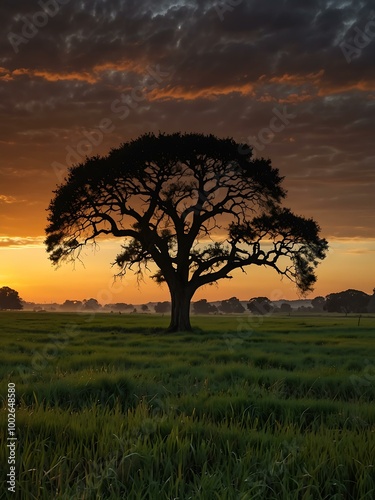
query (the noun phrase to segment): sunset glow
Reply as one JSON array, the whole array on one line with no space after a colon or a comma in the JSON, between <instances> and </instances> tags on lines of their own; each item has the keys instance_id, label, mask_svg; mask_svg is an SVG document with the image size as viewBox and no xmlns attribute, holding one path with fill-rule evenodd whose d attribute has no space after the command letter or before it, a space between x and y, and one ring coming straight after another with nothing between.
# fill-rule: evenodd
<instances>
[{"instance_id":1,"label":"sunset glow","mask_svg":"<svg viewBox=\"0 0 375 500\"><path fill-rule=\"evenodd\" d=\"M138 283L132 274L115 283L112 276L118 271L111 265L123 242L115 239L99 242L98 248L87 248L83 262L54 269L44 248L47 208L56 186L62 182L69 166L83 160L86 155L106 154L111 148L147 132L198 132L245 141L254 146L257 156L269 157L285 178L284 185L288 192L285 202L296 214L314 218L319 224L330 248L327 258L317 269L318 283L309 298L351 288L371 293L375 285L374 268L375 246L375 180L373 136L375 113L375 88L373 12L361 2L348 4L338 1L318 3L276 2L241 2L220 15L212 2L167 1L157 7L154 2L97 1L68 3L31 37L25 38L24 16L31 20L37 5L24 0L0 6L5 35L0 50L1 129L0 148L0 285L16 289L24 300L31 302L62 302L67 299L95 298L101 303L115 302L142 303L169 299L168 288L156 285L146 274L144 283ZM247 273L233 272L233 279L200 289L193 300L201 298L216 300L236 296L243 300L259 295L277 298L295 299L299 296L291 283L266 269L249 267ZM355 27L369 34L359 49ZM24 37L24 42L17 43L11 33ZM354 48L351 54L342 45L343 41Z\"/></svg>"}]
</instances>

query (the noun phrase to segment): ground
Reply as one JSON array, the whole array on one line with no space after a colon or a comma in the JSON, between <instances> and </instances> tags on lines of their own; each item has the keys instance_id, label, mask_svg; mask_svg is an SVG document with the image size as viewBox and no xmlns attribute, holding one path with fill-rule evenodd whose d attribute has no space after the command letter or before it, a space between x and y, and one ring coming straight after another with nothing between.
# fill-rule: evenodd
<instances>
[{"instance_id":1,"label":"ground","mask_svg":"<svg viewBox=\"0 0 375 500\"><path fill-rule=\"evenodd\" d=\"M239 316L193 317L194 332L184 334L165 334L168 317L145 315L76 314L0 312L0 344L2 355L0 392L2 400L0 440L6 443L7 429L6 393L8 381L16 386L17 480L18 498L141 499L331 499L373 499L375 495L375 406L375 317L363 316L359 327L355 316L279 316L255 317L246 313ZM0 451L0 463L7 464L8 450L3 446Z\"/></svg>"}]
</instances>

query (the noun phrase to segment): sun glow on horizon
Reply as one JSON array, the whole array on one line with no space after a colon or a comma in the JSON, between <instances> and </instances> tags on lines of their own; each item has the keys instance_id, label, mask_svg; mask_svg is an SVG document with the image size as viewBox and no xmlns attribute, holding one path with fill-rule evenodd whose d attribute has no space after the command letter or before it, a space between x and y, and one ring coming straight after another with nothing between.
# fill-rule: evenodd
<instances>
[{"instance_id":1,"label":"sun glow on horizon","mask_svg":"<svg viewBox=\"0 0 375 500\"><path fill-rule=\"evenodd\" d=\"M101 304L113 302L142 303L169 300L169 294L167 285L157 285L149 276L154 270L145 273L144 280L138 283L136 277L130 272L122 279L113 280L118 268L110 266L120 249L120 243L116 240L102 241L97 248L85 248L81 255L82 262L65 263L56 268L49 261L44 245L30 246L0 247L1 286L9 286L17 290L22 298L28 302L45 303L61 303L68 299L77 300L96 298ZM345 239L332 239L327 257L317 268L317 281L314 292L308 294L307 298L353 288L370 293L375 285L372 274L367 271L372 266L375 249L375 240ZM232 273L233 279L224 279L213 285L207 285L196 292L192 300L206 298L211 301L220 300L235 296L242 300L247 300L254 296L271 296L293 300L300 298L293 283L286 278L280 279L276 272L263 266L248 266L245 274L239 270Z\"/></svg>"}]
</instances>

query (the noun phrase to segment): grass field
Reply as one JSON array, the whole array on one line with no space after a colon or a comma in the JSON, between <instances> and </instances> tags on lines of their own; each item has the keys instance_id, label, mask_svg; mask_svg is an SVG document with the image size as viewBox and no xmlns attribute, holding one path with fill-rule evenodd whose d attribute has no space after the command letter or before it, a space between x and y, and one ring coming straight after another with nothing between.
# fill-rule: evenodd
<instances>
[{"instance_id":1,"label":"grass field","mask_svg":"<svg viewBox=\"0 0 375 500\"><path fill-rule=\"evenodd\" d=\"M0 453L3 498L32 499L199 499L220 500L281 499L285 500L320 499L375 499L375 318L362 317L360 327L355 317L248 317L195 317L192 322L197 328L193 333L177 334L163 333L169 318L147 315L20 313L0 313L1 444L7 439L6 393L8 381L16 384L17 474L18 495L6 494L7 448L3 443Z\"/></svg>"}]
</instances>

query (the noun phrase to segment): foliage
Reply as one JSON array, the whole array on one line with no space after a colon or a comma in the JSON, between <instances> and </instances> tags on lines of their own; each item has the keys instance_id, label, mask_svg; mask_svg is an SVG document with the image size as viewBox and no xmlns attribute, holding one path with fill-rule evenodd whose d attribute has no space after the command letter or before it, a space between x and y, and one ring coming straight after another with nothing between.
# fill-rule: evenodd
<instances>
[{"instance_id":1,"label":"foliage","mask_svg":"<svg viewBox=\"0 0 375 500\"><path fill-rule=\"evenodd\" d=\"M322 312L325 310L326 304L326 299L322 296L318 296L311 300L311 305L313 308L314 312Z\"/></svg>"},{"instance_id":2,"label":"foliage","mask_svg":"<svg viewBox=\"0 0 375 500\"><path fill-rule=\"evenodd\" d=\"M229 299L221 301L220 305L218 307L219 310L224 313L241 313L245 312L245 309L237 297L232 297Z\"/></svg>"},{"instance_id":3,"label":"foliage","mask_svg":"<svg viewBox=\"0 0 375 500\"><path fill-rule=\"evenodd\" d=\"M60 307L61 310L70 311L77 311L81 309L82 307L82 302L77 300L71 300L67 299Z\"/></svg>"},{"instance_id":4,"label":"foliage","mask_svg":"<svg viewBox=\"0 0 375 500\"><path fill-rule=\"evenodd\" d=\"M7 310L5 309L14 310L19 310L23 308L22 302L18 292L9 287L5 286L0 289L0 310Z\"/></svg>"},{"instance_id":5,"label":"foliage","mask_svg":"<svg viewBox=\"0 0 375 500\"><path fill-rule=\"evenodd\" d=\"M207 302L207 299L202 299L198 301L193 303L193 309L195 314L204 314L217 313L218 310L216 306Z\"/></svg>"},{"instance_id":6,"label":"foliage","mask_svg":"<svg viewBox=\"0 0 375 500\"><path fill-rule=\"evenodd\" d=\"M134 307L132 304L122 303L108 303L110 304L105 304L105 306L103 306L103 309L107 311L110 310L122 312L123 311L129 311L134 309Z\"/></svg>"},{"instance_id":7,"label":"foliage","mask_svg":"<svg viewBox=\"0 0 375 500\"><path fill-rule=\"evenodd\" d=\"M83 310L97 311L97 310L101 309L102 306L98 303L97 299L91 298L89 299L85 299L83 300L82 309Z\"/></svg>"},{"instance_id":8,"label":"foliage","mask_svg":"<svg viewBox=\"0 0 375 500\"><path fill-rule=\"evenodd\" d=\"M367 312L370 300L370 296L364 292L352 289L348 289L348 290L337 293L333 293L329 294L326 298L326 310L329 312L352 313L363 313Z\"/></svg>"},{"instance_id":9,"label":"foliage","mask_svg":"<svg viewBox=\"0 0 375 500\"><path fill-rule=\"evenodd\" d=\"M311 290L316 280L315 269L321 259L325 258L328 243L319 236L320 228L314 220L295 215L281 204L286 195L278 169L273 167L270 160L252 158L251 147L237 143L232 139L220 139L211 135L174 133L170 135L146 134L113 150L106 157L95 156L72 168L65 183L57 189L49 207L46 244L51 261L55 264L78 258L83 247L101 237L116 236L126 241L115 261L121 277L130 269L141 279L144 271L153 263L159 269L151 276L159 283L167 282L171 295L172 307L171 330L190 329L189 310L190 302L197 288L231 277L231 272L249 265L266 266L293 281L302 293ZM207 244L207 236L215 240Z\"/></svg>"},{"instance_id":10,"label":"foliage","mask_svg":"<svg viewBox=\"0 0 375 500\"><path fill-rule=\"evenodd\" d=\"M254 314L263 315L267 314L272 311L273 307L272 302L266 297L255 297L251 299L247 305L247 309Z\"/></svg>"},{"instance_id":11,"label":"foliage","mask_svg":"<svg viewBox=\"0 0 375 500\"><path fill-rule=\"evenodd\" d=\"M167 301L163 301L165 302L158 302L154 307L156 313L166 313L170 312L171 308L171 303Z\"/></svg>"},{"instance_id":12,"label":"foliage","mask_svg":"<svg viewBox=\"0 0 375 500\"><path fill-rule=\"evenodd\" d=\"M290 313L292 310L292 308L290 304L288 303L282 303L280 306L280 312L283 313Z\"/></svg>"},{"instance_id":13,"label":"foliage","mask_svg":"<svg viewBox=\"0 0 375 500\"><path fill-rule=\"evenodd\" d=\"M297 312L304 313L313 313L314 311L315 310L311 307L307 306L299 306L297 310L299 311Z\"/></svg>"},{"instance_id":14,"label":"foliage","mask_svg":"<svg viewBox=\"0 0 375 500\"><path fill-rule=\"evenodd\" d=\"M370 313L375 313L375 289L374 292L372 296L370 297L369 302L367 307L367 311Z\"/></svg>"}]
</instances>

